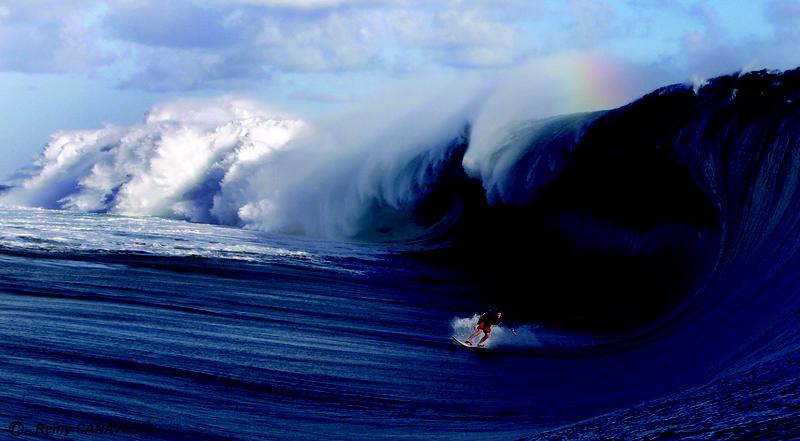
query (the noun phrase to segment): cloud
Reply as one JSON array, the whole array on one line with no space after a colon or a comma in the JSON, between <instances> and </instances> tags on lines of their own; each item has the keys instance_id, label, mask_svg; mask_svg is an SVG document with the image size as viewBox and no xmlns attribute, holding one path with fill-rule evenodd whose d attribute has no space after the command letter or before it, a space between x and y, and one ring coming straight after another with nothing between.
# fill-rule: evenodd
<instances>
[{"instance_id":1,"label":"cloud","mask_svg":"<svg viewBox=\"0 0 800 441\"><path fill-rule=\"evenodd\" d=\"M109 65L114 59L113 55L102 50L98 44L99 36L86 24L86 14L95 11L99 2L89 0L82 2L68 0L43 7L39 2L18 1L14 0L0 4L0 70L28 72L58 72L81 71L91 66Z\"/></svg>"},{"instance_id":2,"label":"cloud","mask_svg":"<svg viewBox=\"0 0 800 441\"><path fill-rule=\"evenodd\" d=\"M353 13L345 15L336 12L311 22L293 17L279 17L265 16L261 21L261 30L254 44L253 50L261 54L269 65L283 70L294 71L339 71L363 68L372 62L380 49L379 40L380 36L379 23L371 13Z\"/></svg>"},{"instance_id":3,"label":"cloud","mask_svg":"<svg viewBox=\"0 0 800 441\"><path fill-rule=\"evenodd\" d=\"M575 38L583 43L590 43L595 41L628 34L631 29L624 29L620 21L619 11L606 0L595 0L591 1L583 0L570 0L568 3L570 19L567 26L571 30L570 34Z\"/></svg>"},{"instance_id":4,"label":"cloud","mask_svg":"<svg viewBox=\"0 0 800 441\"><path fill-rule=\"evenodd\" d=\"M170 2L148 0L140 2L123 3L109 12L105 18L106 32L117 38L148 46L187 47L195 47L216 48L228 46L241 38L243 33L233 20L228 20L229 12L223 9L200 7L189 2L176 1Z\"/></svg>"},{"instance_id":5,"label":"cloud","mask_svg":"<svg viewBox=\"0 0 800 441\"><path fill-rule=\"evenodd\" d=\"M121 83L122 87L159 91L246 87L265 84L273 74L303 72L341 72L369 70L403 71L397 62L406 58L408 51L422 52L427 63L460 67L492 67L506 65L516 61L518 43L514 29L501 21L488 3L478 2L465 8L448 1L420 2L411 1L377 2L364 0L292 2L278 1L191 2L186 0L166 3L148 0L128 2L112 8L103 18L103 27L108 37L120 44L127 44L138 68Z\"/></svg>"},{"instance_id":6,"label":"cloud","mask_svg":"<svg viewBox=\"0 0 800 441\"><path fill-rule=\"evenodd\" d=\"M392 3L397 3L396 1L364 0L212 0L213 3L239 4L265 7L275 9L307 11L327 10L345 7L351 7L369 5L376 5Z\"/></svg>"},{"instance_id":7,"label":"cloud","mask_svg":"<svg viewBox=\"0 0 800 441\"><path fill-rule=\"evenodd\" d=\"M332 13L313 18L268 13L264 10L216 9L212 11L189 5L178 7L172 2L169 7L154 4L143 7L132 8L109 16L105 24L117 41L134 44L131 50L140 68L121 83L121 87L145 89L158 91L248 87L266 83L275 72L338 72L364 69L375 63L380 49L379 34L380 23L367 13L353 12L344 15ZM170 16L151 23L149 18L155 15ZM128 22L123 26L117 26L117 22Z\"/></svg>"},{"instance_id":8,"label":"cloud","mask_svg":"<svg viewBox=\"0 0 800 441\"><path fill-rule=\"evenodd\" d=\"M796 0L774 0L762 5L764 17L771 26L773 32L764 34L736 32L723 24L721 17L724 8L718 4L702 1L678 8L686 17L697 23L695 27L684 32L679 41L678 51L663 59L663 63L673 65L673 69L677 69L699 78L707 78L721 74L760 69L787 69L797 67L799 62L796 49L800 41L800 2Z\"/></svg>"},{"instance_id":9,"label":"cloud","mask_svg":"<svg viewBox=\"0 0 800 441\"><path fill-rule=\"evenodd\" d=\"M406 75L438 70L497 69L518 65L533 57L577 50L620 53L621 48L642 48L630 56L676 64L686 78L697 72L713 74L752 64L786 67L798 61L792 49L800 40L800 0L774 0L763 3L765 25L772 26L772 35L725 28L719 16L737 6L703 1L653 0L542 1L508 0L174 0L78 0L44 1L0 0L0 70L34 72L75 72L91 75L102 72L122 87L162 92L263 87L273 79L301 73L315 74L368 73L387 76Z\"/></svg>"},{"instance_id":10,"label":"cloud","mask_svg":"<svg viewBox=\"0 0 800 441\"><path fill-rule=\"evenodd\" d=\"M474 7L469 9L460 8L448 9L432 14L421 11L399 11L391 16L390 24L400 42L406 45L435 51L444 63L456 66L469 67L502 66L513 62L517 52L518 43L515 31L509 24L494 20L483 10Z\"/></svg>"},{"instance_id":11,"label":"cloud","mask_svg":"<svg viewBox=\"0 0 800 441\"><path fill-rule=\"evenodd\" d=\"M339 103L347 101L347 99L335 94L322 91L306 89L300 89L289 94L290 98L297 100L308 101L320 103Z\"/></svg>"},{"instance_id":12,"label":"cloud","mask_svg":"<svg viewBox=\"0 0 800 441\"><path fill-rule=\"evenodd\" d=\"M775 0L768 3L765 13L766 18L773 26L776 38L780 42L792 42L796 43L800 38L800 1L796 0Z\"/></svg>"},{"instance_id":13,"label":"cloud","mask_svg":"<svg viewBox=\"0 0 800 441\"><path fill-rule=\"evenodd\" d=\"M207 52L196 50L167 51L147 48L142 48L138 55L142 66L133 74L118 84L122 88L147 90L154 92L168 92L176 90L221 89L234 89L245 88L268 82L272 75L263 64L253 62L248 51Z\"/></svg>"}]
</instances>

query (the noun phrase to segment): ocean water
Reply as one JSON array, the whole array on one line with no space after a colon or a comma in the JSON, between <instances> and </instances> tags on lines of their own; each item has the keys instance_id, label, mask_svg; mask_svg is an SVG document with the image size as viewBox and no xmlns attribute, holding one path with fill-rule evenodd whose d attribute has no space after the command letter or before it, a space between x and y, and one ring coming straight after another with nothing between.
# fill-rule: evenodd
<instances>
[{"instance_id":1,"label":"ocean water","mask_svg":"<svg viewBox=\"0 0 800 441\"><path fill-rule=\"evenodd\" d=\"M84 424L148 424L151 431L131 437L146 439L199 439L388 438L519 437L564 419L534 394L560 370L546 362L539 375L528 375L537 362L537 354L514 353L521 343L502 350L510 334L497 329L492 344L498 350L489 354L470 352L452 342L450 334L466 334L478 304L474 288L458 277L442 277L443 269L421 267L394 248L321 241L178 221L20 208L0 210L0 260L2 303L2 416L6 424L21 421L32 438L39 424L74 427ZM563 347L580 338L522 328L525 343ZM111 439L120 434L91 435Z\"/></svg>"},{"instance_id":2,"label":"ocean water","mask_svg":"<svg viewBox=\"0 0 800 441\"><path fill-rule=\"evenodd\" d=\"M619 109L514 123L495 135L490 154L475 156L474 125L450 121L421 137L427 144L398 148L393 138L375 155L363 149L309 162L304 141L285 141L305 125L252 117L216 126L155 118L138 127L57 136L34 167L0 193L0 396L0 427L21 438L164 439L787 439L800 438L800 322L800 196L800 70L724 76L700 86L667 86ZM500 326L493 331L489 351L466 350L450 338L468 336L480 313L492 305L502 306L521 332L516 337ZM270 173L305 162L288 182ZM184 161L205 141L203 161ZM175 134L199 133L187 148Z\"/></svg>"}]
</instances>

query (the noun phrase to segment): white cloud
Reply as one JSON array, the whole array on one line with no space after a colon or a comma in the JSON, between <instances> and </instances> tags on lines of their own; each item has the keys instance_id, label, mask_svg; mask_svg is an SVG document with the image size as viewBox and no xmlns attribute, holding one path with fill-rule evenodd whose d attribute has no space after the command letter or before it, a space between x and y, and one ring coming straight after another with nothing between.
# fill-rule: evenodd
<instances>
[{"instance_id":1,"label":"white cloud","mask_svg":"<svg viewBox=\"0 0 800 441\"><path fill-rule=\"evenodd\" d=\"M796 0L775 0L768 3L766 10L766 17L773 26L777 39L782 42L787 41L797 42L800 38L800 1Z\"/></svg>"},{"instance_id":2,"label":"white cloud","mask_svg":"<svg viewBox=\"0 0 800 441\"><path fill-rule=\"evenodd\" d=\"M391 16L389 24L395 32L398 39L405 45L435 51L440 59L447 64L470 67L480 67L506 65L512 62L518 53L518 41L515 30L508 24L492 20L486 12L478 9L460 9L445 9L433 15L422 11L399 11Z\"/></svg>"},{"instance_id":3,"label":"white cloud","mask_svg":"<svg viewBox=\"0 0 800 441\"><path fill-rule=\"evenodd\" d=\"M505 47L468 47L455 52L450 55L449 64L471 67L491 67L511 64L515 59L515 53L513 49Z\"/></svg>"},{"instance_id":4,"label":"white cloud","mask_svg":"<svg viewBox=\"0 0 800 441\"><path fill-rule=\"evenodd\" d=\"M200 3L236 4L260 6L273 8L307 10L336 8L346 6L356 6L374 3L379 3L375 0L211 0Z\"/></svg>"},{"instance_id":5,"label":"white cloud","mask_svg":"<svg viewBox=\"0 0 800 441\"><path fill-rule=\"evenodd\" d=\"M421 2L413 1L377 2L363 0L291 2L279 1L240 1L228 2L206 1L161 3L148 0L119 4L105 15L104 29L117 43L129 45L139 68L121 85L159 91L207 88L226 88L264 84L275 73L310 72L337 72L377 69L401 71L409 67L395 65L410 51L421 53L429 62L460 67L489 67L511 64L518 55L516 33L512 27L495 19L490 4L477 2L466 9L450 1Z\"/></svg>"},{"instance_id":6,"label":"white cloud","mask_svg":"<svg viewBox=\"0 0 800 441\"><path fill-rule=\"evenodd\" d=\"M683 69L687 79L696 70L713 73L750 63L753 57L784 67L798 61L792 50L800 40L800 0L775 0L765 3L765 18L774 29L773 38L743 36L721 26L718 14L731 6L704 1L650 0L549 1L501 0L176 0L168 2L152 0L73 0L33 2L10 0L0 4L0 70L97 73L105 65L123 87L161 91L245 88L267 85L272 78L299 73L333 73L369 71L384 75L411 74L428 70L481 68L495 69L523 62L530 57L573 50L605 50L622 41L628 46L657 46L650 59L673 63ZM662 32L665 25L671 27L669 37Z\"/></svg>"},{"instance_id":7,"label":"white cloud","mask_svg":"<svg viewBox=\"0 0 800 441\"><path fill-rule=\"evenodd\" d=\"M98 44L99 35L87 25L87 17L96 11L99 2L90 0L83 2L72 0L43 5L39 2L14 1L0 5L0 70L6 70L30 72L52 72L81 71L89 67L110 64L114 56L101 50Z\"/></svg>"},{"instance_id":8,"label":"white cloud","mask_svg":"<svg viewBox=\"0 0 800 441\"><path fill-rule=\"evenodd\" d=\"M283 20L265 16L262 22L262 32L258 35L253 50L262 54L270 65L284 70L317 71L331 71L357 69L366 66L377 54L380 48L377 38L379 31L377 24L369 14L361 14L343 15L335 13L310 23L304 20Z\"/></svg>"}]
</instances>

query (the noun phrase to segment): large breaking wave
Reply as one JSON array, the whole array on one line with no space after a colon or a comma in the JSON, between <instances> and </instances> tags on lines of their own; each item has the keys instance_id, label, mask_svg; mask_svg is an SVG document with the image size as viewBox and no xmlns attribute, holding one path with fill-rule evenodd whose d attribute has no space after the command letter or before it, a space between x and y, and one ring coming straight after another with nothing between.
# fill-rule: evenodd
<instances>
[{"instance_id":1,"label":"large breaking wave","mask_svg":"<svg viewBox=\"0 0 800 441\"><path fill-rule=\"evenodd\" d=\"M500 112L496 91L462 94L446 91L383 114L366 111L323 122L288 119L254 103L231 98L170 103L154 108L141 125L56 134L33 170L4 191L1 202L54 208L168 217L274 231L408 243L413 257L437 264L456 264L485 288L479 293L542 325L524 345L540 345L551 331L566 327L620 332L614 338L565 340L565 354L537 352L534 364L498 351L493 363L508 361L513 374L501 377L538 380L500 392L536 391L535 403L547 403L538 414L557 414L567 407L584 409L590 399L614 407L634 398L683 390L653 405L612 417L611 433L658 433L666 437L753 433L794 433L797 419L796 376L800 331L800 239L800 69L786 72L755 72L720 77L701 84L680 84L661 88L625 106L607 110L578 107L584 113L535 109L529 113ZM419 315L382 321L418 332ZM353 301L349 287L346 296L323 304L324 313ZM464 333L473 319L455 320L452 328ZM425 300L431 283L411 287ZM649 420L655 431L646 431L634 419ZM682 389L688 385L700 385L717 377L718 381L703 388ZM353 327L351 309L346 308L345 328ZM238 248L221 250L226 254L248 256ZM282 260L282 250L259 250ZM204 246L218 238L191 239ZM674 428L696 425L687 433ZM443 317L440 308L423 306ZM412 278L430 279L411 270Z\"/></svg>"},{"instance_id":2,"label":"large breaking wave","mask_svg":"<svg viewBox=\"0 0 800 441\"><path fill-rule=\"evenodd\" d=\"M780 243L780 261L791 260L798 245L792 235L800 218L795 193L798 168L798 100L800 73L758 72L721 77L702 84L668 86L615 110L597 110L614 99L599 100L591 112L558 114L587 108L554 105L558 97L540 92L509 102L516 84L500 87L442 88L388 108L386 99L336 119L315 122L282 116L251 101L231 98L177 101L152 108L144 122L134 126L56 133L35 166L0 197L1 203L87 211L158 216L325 237L446 244L424 254L425 258L466 267L492 291L495 300L512 304L535 320L624 328L676 317L720 271L728 271L756 250L768 254Z\"/></svg>"},{"instance_id":3,"label":"large breaking wave","mask_svg":"<svg viewBox=\"0 0 800 441\"><path fill-rule=\"evenodd\" d=\"M619 105L645 91L639 83L622 89L616 83L626 83L630 72L605 73L589 84L562 85L563 71L586 71L601 62L584 57L568 56L532 65L509 75L499 84L474 79L453 84L449 78L407 85L333 117L310 121L247 99L226 97L211 99L184 99L153 106L142 123L126 127L108 126L98 130L56 132L30 171L24 172L0 201L5 204L132 215L146 215L335 238L376 238L394 240L430 235L429 228L457 219L457 213L423 204L453 171L481 179L489 192L496 192L518 156L525 150L524 140L511 147L505 137L509 127L529 119ZM424 205L429 212L423 215L408 212ZM612 90L616 93L598 94L595 90Z\"/></svg>"},{"instance_id":4,"label":"large breaking wave","mask_svg":"<svg viewBox=\"0 0 800 441\"><path fill-rule=\"evenodd\" d=\"M244 204L238 180L258 160L284 147L288 141L305 128L305 123L296 119L277 119L268 117L268 111L253 102L231 99L219 99L209 102L184 100L156 106L149 111L143 123L130 127L108 127L98 130L74 131L56 133L37 160L35 169L3 197L4 202L21 205L86 211L181 218L192 221L230 223Z\"/></svg>"}]
</instances>

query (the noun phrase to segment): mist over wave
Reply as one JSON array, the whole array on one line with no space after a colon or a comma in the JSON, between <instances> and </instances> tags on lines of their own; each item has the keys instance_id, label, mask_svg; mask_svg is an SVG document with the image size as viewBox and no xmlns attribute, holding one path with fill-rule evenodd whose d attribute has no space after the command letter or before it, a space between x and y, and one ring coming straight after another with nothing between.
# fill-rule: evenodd
<instances>
[{"instance_id":1,"label":"mist over wave","mask_svg":"<svg viewBox=\"0 0 800 441\"><path fill-rule=\"evenodd\" d=\"M463 207L458 198L448 194L447 181L468 176L482 183L491 199L514 192L502 186L530 137L508 138L509 130L525 122L558 114L600 109L622 104L648 90L637 78L636 69L586 54L570 54L528 64L497 79L469 79L457 82L442 78L410 82L379 95L337 115L314 121L295 116L249 99L230 97L176 100L153 106L142 123L126 127L110 126L95 130L55 132L31 171L23 173L0 199L2 204L132 215L143 215L327 237L401 240L438 234L455 224ZM576 72L587 77L565 81L564 72Z\"/></svg>"}]
</instances>

